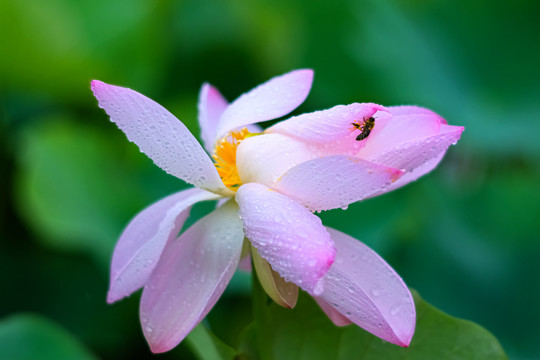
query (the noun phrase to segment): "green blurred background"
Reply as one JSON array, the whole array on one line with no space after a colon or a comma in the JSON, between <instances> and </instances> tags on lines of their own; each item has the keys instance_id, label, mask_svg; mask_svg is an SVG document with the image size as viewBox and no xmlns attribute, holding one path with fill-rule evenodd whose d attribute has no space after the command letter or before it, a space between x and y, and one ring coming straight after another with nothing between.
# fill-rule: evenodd
<instances>
[{"instance_id":1,"label":"green blurred background","mask_svg":"<svg viewBox=\"0 0 540 360\"><path fill-rule=\"evenodd\" d=\"M540 2L535 0L499 1L477 0L263 1L48 0L1 0L0 5L0 150L1 214L0 271L3 291L0 300L0 343L3 349L23 344L24 350L59 343L55 350L81 358L126 359L151 357L138 323L138 294L113 306L106 305L108 266L116 239L128 220L146 205L187 185L156 168L107 118L88 89L92 78L132 88L165 105L197 135L196 106L198 90L204 80L216 85L229 100L269 78L297 68L309 67L315 70L314 86L307 100L295 113L314 111L340 104L369 101L386 105L415 104L434 109L450 122L467 128L457 146L452 147L441 165L432 173L402 190L321 215L325 223L359 238L380 253L429 302L452 315L478 322L497 336L512 359L540 359L540 270L540 42ZM238 341L238 331L249 322L249 280L245 274L237 276L207 320L215 332L230 344ZM189 341L160 358L167 359L191 358ZM196 206L194 214L203 214L211 205Z\"/></svg>"}]
</instances>

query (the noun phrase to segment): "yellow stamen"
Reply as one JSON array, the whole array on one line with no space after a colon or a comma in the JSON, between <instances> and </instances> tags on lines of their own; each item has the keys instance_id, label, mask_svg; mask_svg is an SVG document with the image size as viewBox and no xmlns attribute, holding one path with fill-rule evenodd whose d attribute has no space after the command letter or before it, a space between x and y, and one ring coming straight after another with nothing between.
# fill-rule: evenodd
<instances>
[{"instance_id":1,"label":"yellow stamen","mask_svg":"<svg viewBox=\"0 0 540 360\"><path fill-rule=\"evenodd\" d=\"M213 157L218 172L225 186L234 191L241 185L241 181L238 172L236 164L236 154L237 148L241 141L248 137L255 135L250 133L247 128L243 128L239 131L234 131L229 133L218 142L215 147Z\"/></svg>"}]
</instances>

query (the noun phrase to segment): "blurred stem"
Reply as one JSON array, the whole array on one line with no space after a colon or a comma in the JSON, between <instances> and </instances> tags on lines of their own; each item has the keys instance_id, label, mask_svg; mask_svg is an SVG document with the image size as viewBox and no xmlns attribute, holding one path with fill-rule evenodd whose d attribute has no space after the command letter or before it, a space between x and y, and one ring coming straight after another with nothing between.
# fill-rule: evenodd
<instances>
[{"instance_id":1,"label":"blurred stem","mask_svg":"<svg viewBox=\"0 0 540 360\"><path fill-rule=\"evenodd\" d=\"M252 291L253 313L255 336L257 348L257 352L261 360L270 359L272 358L271 354L261 350L266 348L264 341L265 341L261 327L269 324L268 320L269 320L268 316L269 312L265 309L273 302L264 290L254 270L253 272L252 281Z\"/></svg>"}]
</instances>

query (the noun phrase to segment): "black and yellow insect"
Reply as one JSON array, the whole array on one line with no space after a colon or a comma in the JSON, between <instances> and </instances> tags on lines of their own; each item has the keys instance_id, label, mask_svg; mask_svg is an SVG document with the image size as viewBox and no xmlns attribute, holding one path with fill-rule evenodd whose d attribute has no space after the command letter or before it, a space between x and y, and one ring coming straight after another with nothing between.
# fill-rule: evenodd
<instances>
[{"instance_id":1,"label":"black and yellow insect","mask_svg":"<svg viewBox=\"0 0 540 360\"><path fill-rule=\"evenodd\" d=\"M366 139L369 135L375 124L375 119L372 117L367 118L369 119L364 119L364 123L362 124L355 123L351 123L355 128L361 130L361 132L356 138L357 141L360 141Z\"/></svg>"}]
</instances>

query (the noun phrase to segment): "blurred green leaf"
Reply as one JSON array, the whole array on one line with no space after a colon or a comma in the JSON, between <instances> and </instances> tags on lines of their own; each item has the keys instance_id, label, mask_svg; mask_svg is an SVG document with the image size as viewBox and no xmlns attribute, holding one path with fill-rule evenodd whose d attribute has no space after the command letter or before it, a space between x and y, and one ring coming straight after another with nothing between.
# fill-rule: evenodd
<instances>
[{"instance_id":1,"label":"blurred green leaf","mask_svg":"<svg viewBox=\"0 0 540 360\"><path fill-rule=\"evenodd\" d=\"M166 49L163 42L158 40L161 36L161 13L166 6L146 0L123 0L111 2L104 0L83 0L75 2L67 0L53 0L45 2L33 0L25 1L5 0L0 3L0 32L3 36L1 42L5 53L10 55L0 57L0 77L4 77L13 88L37 90L51 96L80 100L86 94L89 81L95 77L106 79L132 79L132 86L142 82L155 84L162 74L156 65L165 61L164 53ZM133 80L133 73L138 75Z\"/></svg>"},{"instance_id":2,"label":"blurred green leaf","mask_svg":"<svg viewBox=\"0 0 540 360\"><path fill-rule=\"evenodd\" d=\"M80 360L92 360L96 359L79 341L58 325L51 321L39 315L29 314L17 314L0 320L0 357L4 359L15 360L71 360L75 359Z\"/></svg>"},{"instance_id":3,"label":"blurred green leaf","mask_svg":"<svg viewBox=\"0 0 540 360\"><path fill-rule=\"evenodd\" d=\"M226 360L233 359L236 353L236 351L218 338L204 325L201 323L192 330L187 337L186 340L192 349L201 359L208 360Z\"/></svg>"},{"instance_id":4,"label":"blurred green leaf","mask_svg":"<svg viewBox=\"0 0 540 360\"><path fill-rule=\"evenodd\" d=\"M282 308L270 301L259 285L255 285L255 328L257 335L260 359L364 359L406 359L416 360L449 359L461 360L468 359L507 359L503 349L493 335L483 328L469 321L458 319L445 314L427 303L415 292L414 295L417 313L417 322L416 331L409 348L404 348L388 343L353 325L340 328L331 323L312 299L303 292L300 297L296 308L292 310Z\"/></svg>"},{"instance_id":5,"label":"blurred green leaf","mask_svg":"<svg viewBox=\"0 0 540 360\"><path fill-rule=\"evenodd\" d=\"M129 143L120 132L103 132L86 125L79 125L56 118L46 119L25 130L19 142L18 206L28 222L40 236L39 239L49 246L63 249L83 251L92 254L97 261L105 266L112 253L113 247L122 228L135 213L153 201L164 195L163 191L180 190L184 183L163 173L143 155L134 151L134 145ZM130 174L130 169L134 165L139 171L135 179Z\"/></svg>"},{"instance_id":6,"label":"blurred green leaf","mask_svg":"<svg viewBox=\"0 0 540 360\"><path fill-rule=\"evenodd\" d=\"M458 219L461 226L470 226L478 232L481 232L490 239L490 243L514 245L518 242L525 246L533 246L538 243L538 214L540 214L540 186L532 173L517 169L510 168L504 163L497 166L497 172L492 172L491 176L487 178L476 188L472 187L465 181L459 182L453 192L448 194L442 193L441 196L446 196L439 203L450 208Z\"/></svg>"},{"instance_id":7,"label":"blurred green leaf","mask_svg":"<svg viewBox=\"0 0 540 360\"><path fill-rule=\"evenodd\" d=\"M530 100L540 96L540 72L536 71L540 56L537 46L532 48L530 34L537 31L537 22L529 14L538 12L538 3L533 1L519 1L519 5L508 7L502 2L493 2L482 0L472 2L458 1L449 3L428 1L420 2L408 2L392 0L371 0L360 2L352 2L352 14L357 17L350 25L349 31L344 33L348 44L352 44L347 51L355 60L359 68L366 68L372 70L367 81L371 95L383 98L377 102L390 101L390 104L419 104L433 109L444 116L452 124L466 126L466 131L460 143L473 148L500 153L540 153L540 144L537 140L537 135L540 131L540 121L531 121L540 111L538 103ZM505 19L504 27L500 25L501 17Z\"/></svg>"}]
</instances>

